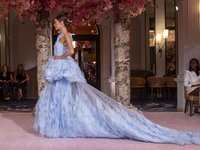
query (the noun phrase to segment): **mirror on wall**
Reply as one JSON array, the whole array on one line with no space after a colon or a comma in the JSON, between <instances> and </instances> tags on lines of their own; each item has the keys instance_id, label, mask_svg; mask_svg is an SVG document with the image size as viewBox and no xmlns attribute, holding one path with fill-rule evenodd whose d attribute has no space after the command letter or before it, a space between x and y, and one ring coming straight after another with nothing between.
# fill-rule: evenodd
<instances>
[{"instance_id":1,"label":"mirror on wall","mask_svg":"<svg viewBox=\"0 0 200 150\"><path fill-rule=\"evenodd\" d=\"M165 72L166 75L170 75L171 76L176 75L177 67L176 62L177 64L177 58L176 54L177 49L176 38L176 16L176 9L175 0L168 0L170 1L166 1L165 6L165 28L169 30L169 33L168 38L166 38L165 56L166 71Z\"/></svg>"},{"instance_id":2,"label":"mirror on wall","mask_svg":"<svg viewBox=\"0 0 200 150\"><path fill-rule=\"evenodd\" d=\"M146 70L151 71L155 74L156 72L156 54L155 49L156 51L155 46L155 8L147 6L146 7L146 13L145 11L146 15Z\"/></svg>"}]
</instances>

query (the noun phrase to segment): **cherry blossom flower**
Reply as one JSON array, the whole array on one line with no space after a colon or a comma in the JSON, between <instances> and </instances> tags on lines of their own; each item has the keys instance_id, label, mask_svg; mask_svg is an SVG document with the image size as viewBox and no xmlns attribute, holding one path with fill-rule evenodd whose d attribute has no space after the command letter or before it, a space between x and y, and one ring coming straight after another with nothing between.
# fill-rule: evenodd
<instances>
[{"instance_id":1,"label":"cherry blossom flower","mask_svg":"<svg viewBox=\"0 0 200 150\"><path fill-rule=\"evenodd\" d=\"M30 20L35 21L36 21L37 17L36 17L38 13L39 13L43 10L50 12L59 12L64 11L66 15L66 17L70 20L70 24L72 27L79 26L86 24L90 22L95 22L99 24L100 24L102 19L104 15L109 15L109 13L113 11L113 5L117 2L118 6L118 9L121 10L121 13L125 13L130 12L130 17L134 17L142 13L145 9L145 5L151 6L154 7L154 0L120 0L120 2L118 2L118 0L0 0L0 6L5 8L4 9L4 13L0 15L0 19L1 19L5 18L8 14L9 9L14 8L18 13L19 19L23 22L25 17L30 17Z\"/></svg>"}]
</instances>

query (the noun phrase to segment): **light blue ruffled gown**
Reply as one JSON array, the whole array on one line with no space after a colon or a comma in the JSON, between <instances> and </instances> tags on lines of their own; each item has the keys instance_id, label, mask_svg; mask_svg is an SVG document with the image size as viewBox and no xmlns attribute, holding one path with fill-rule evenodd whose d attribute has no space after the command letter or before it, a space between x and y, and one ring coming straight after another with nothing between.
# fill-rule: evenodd
<instances>
[{"instance_id":1,"label":"light blue ruffled gown","mask_svg":"<svg viewBox=\"0 0 200 150\"><path fill-rule=\"evenodd\" d=\"M71 56L62 59L54 60L54 57L50 58L44 69L43 78L46 80L45 87L41 93L40 98L36 106L36 116L34 125L34 129L42 135L47 137L54 138L60 137L65 138L72 137L76 138L80 137L103 138L120 138L118 139L127 138L148 142L163 143L172 143L181 145L188 144L195 144L200 145L200 134L194 131L186 132L170 129L156 124L145 118L143 114L139 111L130 110L98 90L87 84L83 74L78 65ZM59 41L62 36L62 32L58 37L54 47L54 55L62 55L69 49L63 46Z\"/></svg>"}]
</instances>

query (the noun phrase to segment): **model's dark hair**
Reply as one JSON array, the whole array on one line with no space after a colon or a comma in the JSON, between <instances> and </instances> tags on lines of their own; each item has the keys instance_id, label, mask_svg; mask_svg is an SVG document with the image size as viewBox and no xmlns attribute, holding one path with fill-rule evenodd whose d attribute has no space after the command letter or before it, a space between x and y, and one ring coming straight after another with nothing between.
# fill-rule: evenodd
<instances>
[{"instance_id":1,"label":"model's dark hair","mask_svg":"<svg viewBox=\"0 0 200 150\"><path fill-rule=\"evenodd\" d=\"M196 68L196 73L198 77L199 75L199 69L200 71L199 67L199 63L198 59L194 58L193 57L190 61L189 66L189 71L194 71L191 66L191 62L194 60L197 62L198 66Z\"/></svg>"},{"instance_id":2,"label":"model's dark hair","mask_svg":"<svg viewBox=\"0 0 200 150\"><path fill-rule=\"evenodd\" d=\"M66 16L64 15L60 15L54 18L57 19L60 23L62 20L66 28L70 27L69 26L69 24Z\"/></svg>"}]
</instances>

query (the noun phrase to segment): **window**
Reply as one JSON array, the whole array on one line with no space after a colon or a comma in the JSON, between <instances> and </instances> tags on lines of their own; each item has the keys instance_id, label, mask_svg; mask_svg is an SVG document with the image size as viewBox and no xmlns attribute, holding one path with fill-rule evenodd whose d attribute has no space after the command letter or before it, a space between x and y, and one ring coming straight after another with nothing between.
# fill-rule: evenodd
<instances>
[{"instance_id":1,"label":"window","mask_svg":"<svg viewBox=\"0 0 200 150\"><path fill-rule=\"evenodd\" d=\"M152 71L155 75L156 71L156 60L155 43L155 8L147 6L146 9L145 14L146 12L146 70Z\"/></svg>"}]
</instances>

